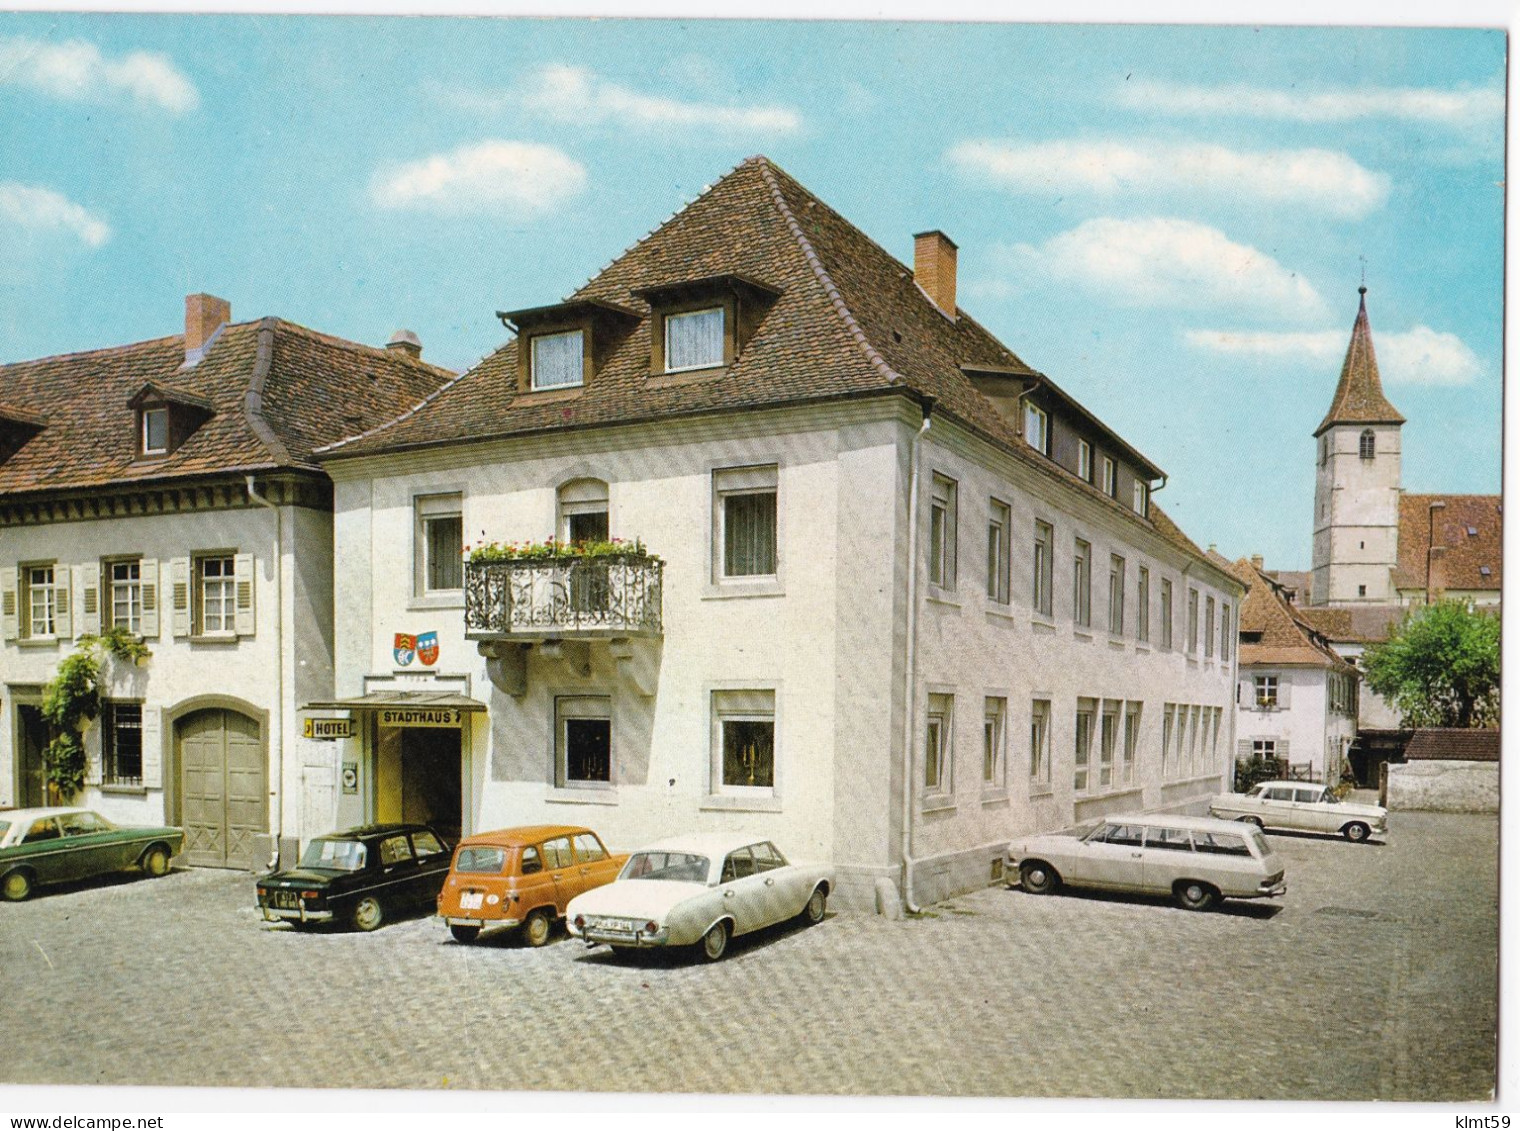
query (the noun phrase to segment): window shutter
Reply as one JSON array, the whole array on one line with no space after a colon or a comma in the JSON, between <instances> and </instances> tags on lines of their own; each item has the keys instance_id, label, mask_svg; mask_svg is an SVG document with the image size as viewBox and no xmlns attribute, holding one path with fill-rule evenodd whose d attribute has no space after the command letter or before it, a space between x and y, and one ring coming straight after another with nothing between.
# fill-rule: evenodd
<instances>
[{"instance_id":1,"label":"window shutter","mask_svg":"<svg viewBox=\"0 0 1520 1131\"><path fill-rule=\"evenodd\" d=\"M1284 762L1288 761L1289 755L1289 740L1283 738L1279 738L1276 743L1276 750L1277 758Z\"/></svg>"},{"instance_id":2,"label":"window shutter","mask_svg":"<svg viewBox=\"0 0 1520 1131\"><path fill-rule=\"evenodd\" d=\"M189 558L177 558L170 561L171 598L172 610L172 632L175 637L190 636L192 621L191 617L190 562Z\"/></svg>"},{"instance_id":3,"label":"window shutter","mask_svg":"<svg viewBox=\"0 0 1520 1131\"><path fill-rule=\"evenodd\" d=\"M87 785L100 785L103 780L103 769L105 730L104 725L96 725L90 728L89 737L83 740L86 754L85 781ZM102 703L102 712L109 711L109 706Z\"/></svg>"},{"instance_id":4,"label":"window shutter","mask_svg":"<svg viewBox=\"0 0 1520 1131\"><path fill-rule=\"evenodd\" d=\"M1282 709L1287 709L1291 704L1291 693L1292 687L1286 675L1279 676L1277 698L1278 696L1278 707Z\"/></svg>"},{"instance_id":5,"label":"window shutter","mask_svg":"<svg viewBox=\"0 0 1520 1131\"><path fill-rule=\"evenodd\" d=\"M1239 681L1237 688L1237 704L1245 709L1250 710L1255 708L1255 687L1254 680L1250 678L1244 678Z\"/></svg>"},{"instance_id":6,"label":"window shutter","mask_svg":"<svg viewBox=\"0 0 1520 1131\"><path fill-rule=\"evenodd\" d=\"M14 567L7 567L0 571L0 634L7 640L15 639L18 634L18 570Z\"/></svg>"},{"instance_id":7,"label":"window shutter","mask_svg":"<svg viewBox=\"0 0 1520 1131\"><path fill-rule=\"evenodd\" d=\"M141 635L145 638L157 638L160 634L159 589L159 562L155 559L145 559L139 563L140 574L142 611L141 620Z\"/></svg>"},{"instance_id":8,"label":"window shutter","mask_svg":"<svg viewBox=\"0 0 1520 1131\"><path fill-rule=\"evenodd\" d=\"M61 639L72 638L71 577L72 571L66 566L60 566L55 569L55 635Z\"/></svg>"},{"instance_id":9,"label":"window shutter","mask_svg":"<svg viewBox=\"0 0 1520 1131\"><path fill-rule=\"evenodd\" d=\"M1241 739L1237 741L1237 759L1240 761L1247 761L1251 758L1253 746L1251 739Z\"/></svg>"},{"instance_id":10,"label":"window shutter","mask_svg":"<svg viewBox=\"0 0 1520 1131\"><path fill-rule=\"evenodd\" d=\"M100 605L101 595L100 589L101 573L99 562L92 562L76 567L77 580L76 584L80 597L80 612L78 630L80 635L99 634L102 627L102 618Z\"/></svg>"},{"instance_id":11,"label":"window shutter","mask_svg":"<svg viewBox=\"0 0 1520 1131\"><path fill-rule=\"evenodd\" d=\"M250 553L236 555L234 561L235 599L235 632L241 636L250 636L255 634L255 618L254 591L255 579L254 556Z\"/></svg>"}]
</instances>

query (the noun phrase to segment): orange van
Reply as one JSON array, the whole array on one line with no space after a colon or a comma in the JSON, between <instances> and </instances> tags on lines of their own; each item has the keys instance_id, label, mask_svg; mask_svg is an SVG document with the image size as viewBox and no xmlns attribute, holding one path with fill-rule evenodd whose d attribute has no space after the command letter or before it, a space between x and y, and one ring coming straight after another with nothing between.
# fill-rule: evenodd
<instances>
[{"instance_id":1,"label":"orange van","mask_svg":"<svg viewBox=\"0 0 1520 1131\"><path fill-rule=\"evenodd\" d=\"M521 927L524 940L531 946L542 946L549 940L554 919L563 917L567 903L577 895L613 881L628 857L609 853L596 833L580 826L539 825L485 832L462 839L455 849L450 869L438 899L438 913L447 923L455 941L472 943L484 927Z\"/></svg>"}]
</instances>

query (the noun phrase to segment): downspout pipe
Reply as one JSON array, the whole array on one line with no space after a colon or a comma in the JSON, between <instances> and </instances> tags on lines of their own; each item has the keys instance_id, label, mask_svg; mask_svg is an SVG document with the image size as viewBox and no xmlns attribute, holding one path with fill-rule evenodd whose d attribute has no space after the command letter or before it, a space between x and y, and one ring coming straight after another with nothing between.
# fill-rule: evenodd
<instances>
[{"instance_id":1,"label":"downspout pipe","mask_svg":"<svg viewBox=\"0 0 1520 1131\"><path fill-rule=\"evenodd\" d=\"M277 754L278 777L279 787L276 793L273 848L267 867L272 871L279 867L280 843L283 830L283 803L286 791L285 772L285 737L284 714L285 686L284 666L285 656L283 624L284 619L283 580L284 547L283 524L280 508L257 490L254 476L250 474L245 479L247 494L251 501L270 510L273 514L275 525L275 561L274 565L276 616L276 693L273 732Z\"/></svg>"},{"instance_id":2,"label":"downspout pipe","mask_svg":"<svg viewBox=\"0 0 1520 1131\"><path fill-rule=\"evenodd\" d=\"M907 562L907 619L906 634L904 728L903 741L901 837L902 877L902 901L908 912L916 914L922 909L912 900L913 871L916 861L912 854L913 847L914 757L916 738L917 640L918 610L918 540L920 497L919 452L921 442L930 429L932 414L936 401L933 396L923 396L920 401L923 423L910 441L908 474L909 482Z\"/></svg>"}]
</instances>

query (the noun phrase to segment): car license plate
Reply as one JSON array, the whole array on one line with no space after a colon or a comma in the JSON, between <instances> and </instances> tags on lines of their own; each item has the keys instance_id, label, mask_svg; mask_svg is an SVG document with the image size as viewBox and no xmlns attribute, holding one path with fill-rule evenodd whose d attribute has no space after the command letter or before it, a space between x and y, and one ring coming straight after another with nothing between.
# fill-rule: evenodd
<instances>
[{"instance_id":1,"label":"car license plate","mask_svg":"<svg viewBox=\"0 0 1520 1131\"><path fill-rule=\"evenodd\" d=\"M466 891L461 894L460 901L461 908L467 910L481 909L483 902L483 893L476 891Z\"/></svg>"},{"instance_id":2,"label":"car license plate","mask_svg":"<svg viewBox=\"0 0 1520 1131\"><path fill-rule=\"evenodd\" d=\"M273 895L272 905L279 908L297 909L299 905L298 894L292 891L275 891Z\"/></svg>"}]
</instances>

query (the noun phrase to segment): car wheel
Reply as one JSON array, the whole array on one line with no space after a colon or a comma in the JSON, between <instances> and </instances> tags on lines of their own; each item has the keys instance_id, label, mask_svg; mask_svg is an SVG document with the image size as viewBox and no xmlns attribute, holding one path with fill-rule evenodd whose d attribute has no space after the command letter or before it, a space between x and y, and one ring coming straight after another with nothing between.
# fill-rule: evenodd
<instances>
[{"instance_id":1,"label":"car wheel","mask_svg":"<svg viewBox=\"0 0 1520 1131\"><path fill-rule=\"evenodd\" d=\"M32 891L33 884L30 876L25 870L17 870L6 875L0 888L5 900L15 902L27 899Z\"/></svg>"},{"instance_id":2,"label":"car wheel","mask_svg":"<svg viewBox=\"0 0 1520 1131\"><path fill-rule=\"evenodd\" d=\"M1042 861L1030 861L1020 866L1020 876L1023 889L1029 894L1042 895L1049 894L1057 888L1060 882L1058 875L1050 866Z\"/></svg>"},{"instance_id":3,"label":"car wheel","mask_svg":"<svg viewBox=\"0 0 1520 1131\"><path fill-rule=\"evenodd\" d=\"M712 926L702 939L701 945L703 958L709 962L715 962L721 959L726 952L729 939L729 928L726 921L720 921Z\"/></svg>"},{"instance_id":4,"label":"car wheel","mask_svg":"<svg viewBox=\"0 0 1520 1131\"><path fill-rule=\"evenodd\" d=\"M144 873L153 877L160 877L166 874L169 870L170 855L167 849L160 845L155 845L144 856L141 863Z\"/></svg>"},{"instance_id":5,"label":"car wheel","mask_svg":"<svg viewBox=\"0 0 1520 1131\"><path fill-rule=\"evenodd\" d=\"M809 925L814 925L824 920L826 909L827 893L821 885L813 890L805 906L802 914Z\"/></svg>"},{"instance_id":6,"label":"car wheel","mask_svg":"<svg viewBox=\"0 0 1520 1131\"><path fill-rule=\"evenodd\" d=\"M481 930L480 926L466 925L450 925L450 932L453 938L457 942L465 944L473 943L478 937Z\"/></svg>"},{"instance_id":7,"label":"car wheel","mask_svg":"<svg viewBox=\"0 0 1520 1131\"><path fill-rule=\"evenodd\" d=\"M1241 822L1254 825L1258 828L1263 828L1263 822L1258 816L1245 815L1237 819Z\"/></svg>"},{"instance_id":8,"label":"car wheel","mask_svg":"<svg viewBox=\"0 0 1520 1131\"><path fill-rule=\"evenodd\" d=\"M359 931L368 932L377 929L382 923L384 919L383 907L376 897L366 897L358 901L352 912L351 921L354 928Z\"/></svg>"},{"instance_id":9,"label":"car wheel","mask_svg":"<svg viewBox=\"0 0 1520 1131\"><path fill-rule=\"evenodd\" d=\"M549 913L541 908L534 911L529 915L522 928L523 937L528 946L537 948L545 945L551 937L552 919Z\"/></svg>"},{"instance_id":10,"label":"car wheel","mask_svg":"<svg viewBox=\"0 0 1520 1131\"><path fill-rule=\"evenodd\" d=\"M1184 880L1178 882L1174 890L1177 902L1180 907L1193 911L1206 911L1213 907L1220 897L1217 889L1200 881Z\"/></svg>"},{"instance_id":11,"label":"car wheel","mask_svg":"<svg viewBox=\"0 0 1520 1131\"><path fill-rule=\"evenodd\" d=\"M1350 822L1342 831L1344 836L1351 842L1362 842L1367 840L1371 834L1369 826L1361 822Z\"/></svg>"}]
</instances>

